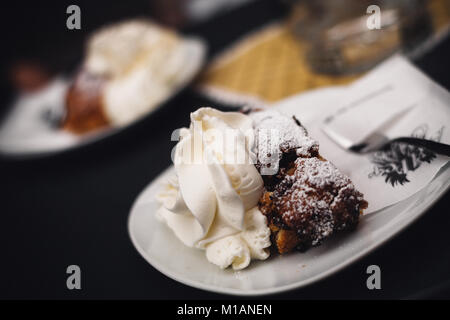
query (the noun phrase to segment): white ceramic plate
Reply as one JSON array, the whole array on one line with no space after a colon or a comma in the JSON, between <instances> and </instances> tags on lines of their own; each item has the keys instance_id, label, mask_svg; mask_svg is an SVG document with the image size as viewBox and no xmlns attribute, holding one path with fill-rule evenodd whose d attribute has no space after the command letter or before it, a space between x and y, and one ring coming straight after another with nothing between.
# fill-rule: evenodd
<instances>
[{"instance_id":1,"label":"white ceramic plate","mask_svg":"<svg viewBox=\"0 0 450 320\"><path fill-rule=\"evenodd\" d=\"M236 272L230 269L222 270L208 262L203 251L186 247L176 238L172 231L156 219L155 214L158 206L154 199L162 183L173 170L172 167L166 170L144 190L133 205L128 222L129 233L134 245L141 255L154 267L168 277L190 286L216 292L237 295L260 295L280 292L301 287L322 279L345 267L373 250L402 230L421 215L444 194L450 185L450 167L447 163L439 172L430 184L411 197L394 205L362 217L360 224L355 232L334 237L323 244L304 253L295 252L284 256L275 255L264 261L252 262L249 268ZM315 91L289 99L278 105L277 109L286 114L300 114L302 105L313 105L333 102L341 94L343 89L330 88Z\"/></svg>"},{"instance_id":2,"label":"white ceramic plate","mask_svg":"<svg viewBox=\"0 0 450 320\"><path fill-rule=\"evenodd\" d=\"M59 114L64 113L64 105L65 95L70 81L61 78L57 79L44 90L36 94L20 96L0 124L0 154L11 157L37 157L52 154L82 146L102 139L117 133L141 120L163 106L165 102L174 96L190 83L203 66L206 54L206 44L200 38L186 38L182 44L186 62L179 74L179 85L177 86L144 116L125 126L121 127L101 129L94 132L82 135L75 135L58 128L52 127L46 119L44 114Z\"/></svg>"}]
</instances>

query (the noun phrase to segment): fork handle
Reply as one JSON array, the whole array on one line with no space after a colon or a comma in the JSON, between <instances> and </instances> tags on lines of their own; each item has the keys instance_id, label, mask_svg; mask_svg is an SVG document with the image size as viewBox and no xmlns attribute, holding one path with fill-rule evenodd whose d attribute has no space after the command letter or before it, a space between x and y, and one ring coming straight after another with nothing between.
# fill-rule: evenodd
<instances>
[{"instance_id":1,"label":"fork handle","mask_svg":"<svg viewBox=\"0 0 450 320\"><path fill-rule=\"evenodd\" d=\"M401 138L396 138L390 141L390 143L395 142L401 142L425 148L438 154L443 155L450 157L450 145L430 140L418 138L410 137L399 137Z\"/></svg>"}]
</instances>

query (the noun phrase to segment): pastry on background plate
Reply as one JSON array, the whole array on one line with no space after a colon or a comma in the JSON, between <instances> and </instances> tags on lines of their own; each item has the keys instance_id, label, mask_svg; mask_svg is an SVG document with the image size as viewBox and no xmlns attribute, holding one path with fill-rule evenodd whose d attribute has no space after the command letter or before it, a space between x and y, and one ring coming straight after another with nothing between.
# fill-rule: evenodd
<instances>
[{"instance_id":1,"label":"pastry on background plate","mask_svg":"<svg viewBox=\"0 0 450 320\"><path fill-rule=\"evenodd\" d=\"M175 174L163 187L158 197L160 207L157 214L186 246L205 250L207 260L224 269L230 266L236 270L246 268L252 260L266 260L269 256L269 247L273 246L280 253L286 253L295 249L304 250L319 243L336 232L353 229L358 223L360 214L367 204L348 178L329 162L320 157L318 143L310 137L297 119L287 117L277 112L265 111L251 112L247 115L239 112L223 112L210 108L201 108L191 114L191 127L181 129L179 133L180 139L173 154Z\"/></svg>"},{"instance_id":2,"label":"pastry on background plate","mask_svg":"<svg viewBox=\"0 0 450 320\"><path fill-rule=\"evenodd\" d=\"M185 64L186 56L182 38L172 31L145 20L130 20L106 27L95 33L88 41L85 58L81 68L67 94L66 99L67 116L62 127L75 133L83 133L109 126L120 126L128 124L147 113L161 103L180 82L178 75Z\"/></svg>"}]
</instances>

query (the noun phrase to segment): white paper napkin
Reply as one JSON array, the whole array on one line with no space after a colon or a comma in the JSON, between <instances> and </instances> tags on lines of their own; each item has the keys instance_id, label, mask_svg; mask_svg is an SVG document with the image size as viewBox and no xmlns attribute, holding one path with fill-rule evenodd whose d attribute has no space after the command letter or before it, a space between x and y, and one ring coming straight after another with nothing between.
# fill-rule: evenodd
<instances>
[{"instance_id":1,"label":"white paper napkin","mask_svg":"<svg viewBox=\"0 0 450 320\"><path fill-rule=\"evenodd\" d=\"M394 124L412 109L414 109L420 101L427 100L435 94L429 91L439 88L449 95L445 90L441 88L403 57L398 55L388 60L359 80L350 85L346 95L339 107L326 117L324 121L324 130L328 135L346 148L360 143L374 132L380 130L384 133L389 125ZM440 94L439 97L444 105L445 94Z\"/></svg>"},{"instance_id":2,"label":"white paper napkin","mask_svg":"<svg viewBox=\"0 0 450 320\"><path fill-rule=\"evenodd\" d=\"M341 136L352 144L360 138L377 130L390 137L399 136L417 136L450 144L450 94L409 63L406 59L398 56L391 59L360 80L348 87L340 90L323 90L317 92L318 98L308 101L300 96L296 103L294 97L288 104L298 104L295 113L308 130L311 136L320 143L320 153L350 177L369 203L366 213L371 213L409 197L427 185L441 168L450 160L418 147L402 145L393 146L390 150L366 155L361 155L350 152L341 147L325 132L325 128L339 130Z\"/></svg>"}]
</instances>

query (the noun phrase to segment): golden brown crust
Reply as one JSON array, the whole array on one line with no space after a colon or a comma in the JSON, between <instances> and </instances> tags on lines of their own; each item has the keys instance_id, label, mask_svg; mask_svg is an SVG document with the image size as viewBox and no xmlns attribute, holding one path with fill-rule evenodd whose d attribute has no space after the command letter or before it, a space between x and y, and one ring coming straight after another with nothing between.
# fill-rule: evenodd
<instances>
[{"instance_id":1,"label":"golden brown crust","mask_svg":"<svg viewBox=\"0 0 450 320\"><path fill-rule=\"evenodd\" d=\"M272 238L273 239L278 251L280 254L284 254L294 250L299 244L300 240L296 232L292 230L283 229L279 229L274 235Z\"/></svg>"},{"instance_id":2,"label":"golden brown crust","mask_svg":"<svg viewBox=\"0 0 450 320\"><path fill-rule=\"evenodd\" d=\"M106 80L100 77L92 75L87 72L82 70L77 76L71 87L70 87L66 96L66 108L67 114L63 126L64 129L80 134L95 130L110 125L103 108L102 101L102 89Z\"/></svg>"}]
</instances>

